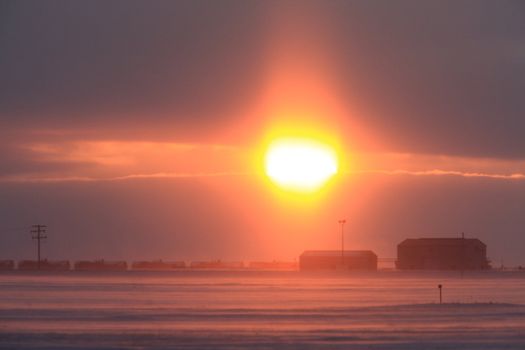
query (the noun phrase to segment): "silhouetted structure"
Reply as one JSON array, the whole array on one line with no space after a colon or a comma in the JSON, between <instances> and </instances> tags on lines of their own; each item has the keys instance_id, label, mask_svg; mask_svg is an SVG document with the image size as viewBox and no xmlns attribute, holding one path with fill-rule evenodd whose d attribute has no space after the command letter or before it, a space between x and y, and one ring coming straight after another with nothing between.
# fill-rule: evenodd
<instances>
[{"instance_id":1,"label":"silhouetted structure","mask_svg":"<svg viewBox=\"0 0 525 350\"><path fill-rule=\"evenodd\" d=\"M36 239L37 241L37 267L40 268L41 260L41 240L45 239L48 237L45 235L46 231L46 225L42 225L38 224L36 225L32 225L33 229L30 232L33 234L32 239Z\"/></svg>"},{"instance_id":2,"label":"silhouetted structure","mask_svg":"<svg viewBox=\"0 0 525 350\"><path fill-rule=\"evenodd\" d=\"M258 270L297 270L298 266L299 265L295 262L275 261L257 261L253 262L249 262L248 267L248 268Z\"/></svg>"},{"instance_id":3,"label":"silhouetted structure","mask_svg":"<svg viewBox=\"0 0 525 350\"><path fill-rule=\"evenodd\" d=\"M231 262L227 262L219 260L214 260L216 261L199 261L191 262L190 267L190 268L195 269L240 269L244 268L244 264L242 261L236 262L237 261Z\"/></svg>"},{"instance_id":4,"label":"silhouetted structure","mask_svg":"<svg viewBox=\"0 0 525 350\"><path fill-rule=\"evenodd\" d=\"M50 261L45 259L40 261L30 260L25 260L19 261L18 266L18 270L35 270L56 271L67 271L71 269L70 262L66 260L60 261Z\"/></svg>"},{"instance_id":5,"label":"silhouetted structure","mask_svg":"<svg viewBox=\"0 0 525 350\"><path fill-rule=\"evenodd\" d=\"M301 271L312 270L377 270L377 263L378 259L376 254L371 251L351 251L345 250L342 258L342 255L341 251L306 251L301 254L299 265Z\"/></svg>"},{"instance_id":6,"label":"silhouetted structure","mask_svg":"<svg viewBox=\"0 0 525 350\"><path fill-rule=\"evenodd\" d=\"M161 260L157 260L155 261L143 261L133 262L131 266L131 270L167 270L182 269L186 268L186 263L183 261L169 262L165 262Z\"/></svg>"},{"instance_id":7,"label":"silhouetted structure","mask_svg":"<svg viewBox=\"0 0 525 350\"><path fill-rule=\"evenodd\" d=\"M0 271L5 271L14 270L15 266L15 264L14 260L0 260Z\"/></svg>"},{"instance_id":8,"label":"silhouetted structure","mask_svg":"<svg viewBox=\"0 0 525 350\"><path fill-rule=\"evenodd\" d=\"M398 245L398 252L396 264L398 269L409 270L419 269L428 270L476 270L489 269L490 267L486 254L486 245L478 239L452 238L421 238L417 239L406 239Z\"/></svg>"},{"instance_id":9,"label":"silhouetted structure","mask_svg":"<svg viewBox=\"0 0 525 350\"><path fill-rule=\"evenodd\" d=\"M97 260L93 261L77 261L74 265L74 269L80 271L122 271L127 270L127 263L124 261L114 261Z\"/></svg>"}]
</instances>

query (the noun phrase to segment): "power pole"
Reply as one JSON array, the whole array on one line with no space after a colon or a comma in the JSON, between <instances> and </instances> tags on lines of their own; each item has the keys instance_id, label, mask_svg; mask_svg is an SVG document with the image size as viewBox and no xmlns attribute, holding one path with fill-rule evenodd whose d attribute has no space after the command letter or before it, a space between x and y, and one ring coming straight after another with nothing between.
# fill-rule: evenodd
<instances>
[{"instance_id":1,"label":"power pole","mask_svg":"<svg viewBox=\"0 0 525 350\"><path fill-rule=\"evenodd\" d=\"M346 219L342 219L337 222L341 225L341 257L342 269L344 269L344 224L346 223Z\"/></svg>"},{"instance_id":2,"label":"power pole","mask_svg":"<svg viewBox=\"0 0 525 350\"><path fill-rule=\"evenodd\" d=\"M47 226L38 224L36 225L32 225L33 229L31 231L32 235L33 233L32 239L36 239L37 240L38 252L38 261L37 259L38 268L40 271L41 259L41 253L40 255L41 247L41 240L47 238L46 234L45 236Z\"/></svg>"}]
</instances>

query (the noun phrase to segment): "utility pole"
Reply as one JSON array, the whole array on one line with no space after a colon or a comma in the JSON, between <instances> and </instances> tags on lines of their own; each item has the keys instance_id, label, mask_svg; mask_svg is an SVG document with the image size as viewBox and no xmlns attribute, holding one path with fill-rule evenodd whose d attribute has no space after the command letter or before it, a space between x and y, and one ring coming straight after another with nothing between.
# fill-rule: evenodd
<instances>
[{"instance_id":1,"label":"utility pole","mask_svg":"<svg viewBox=\"0 0 525 350\"><path fill-rule=\"evenodd\" d=\"M40 255L41 247L40 249L41 244L41 240L47 238L46 234L45 236L47 226L38 224L36 225L32 225L33 229L31 231L32 235L33 233L32 239L36 239L37 240L38 252L38 257L37 264L39 270L40 270L41 260L41 253Z\"/></svg>"},{"instance_id":2,"label":"utility pole","mask_svg":"<svg viewBox=\"0 0 525 350\"><path fill-rule=\"evenodd\" d=\"M342 219L337 222L341 225L341 259L342 267L344 270L344 224L346 223L346 219Z\"/></svg>"}]
</instances>

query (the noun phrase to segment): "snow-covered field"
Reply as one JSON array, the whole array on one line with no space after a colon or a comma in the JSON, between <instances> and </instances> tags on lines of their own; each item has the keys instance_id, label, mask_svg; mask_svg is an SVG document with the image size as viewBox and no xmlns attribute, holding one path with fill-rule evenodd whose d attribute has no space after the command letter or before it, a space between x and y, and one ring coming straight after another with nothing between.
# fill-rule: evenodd
<instances>
[{"instance_id":1,"label":"snow-covered field","mask_svg":"<svg viewBox=\"0 0 525 350\"><path fill-rule=\"evenodd\" d=\"M305 349L318 348L345 349L525 349L525 272L497 272L467 273L462 277L457 273L407 273L391 272L336 274L330 275L293 272L182 272L62 273L58 274L16 273L0 273L0 349L97 349L101 348L232 349L240 348ZM443 305L439 305L438 283L443 285Z\"/></svg>"}]
</instances>

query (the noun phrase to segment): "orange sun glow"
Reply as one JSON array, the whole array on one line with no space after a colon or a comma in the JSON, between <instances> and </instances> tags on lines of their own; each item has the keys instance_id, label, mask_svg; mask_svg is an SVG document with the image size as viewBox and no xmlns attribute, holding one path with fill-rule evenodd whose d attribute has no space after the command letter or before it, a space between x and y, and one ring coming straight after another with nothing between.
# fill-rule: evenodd
<instances>
[{"instance_id":1,"label":"orange sun glow","mask_svg":"<svg viewBox=\"0 0 525 350\"><path fill-rule=\"evenodd\" d=\"M264 165L265 171L270 180L281 188L288 191L307 193L317 190L323 186L338 170L338 158L334 149L328 145L314 139L292 138L281 138L271 142L266 152L264 160Z\"/></svg>"}]
</instances>

